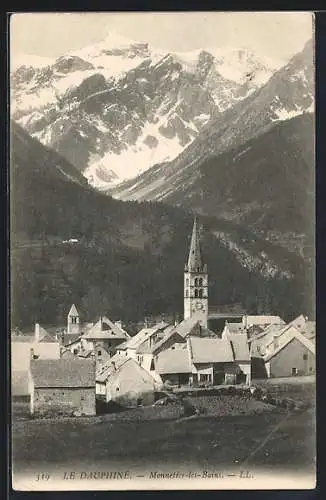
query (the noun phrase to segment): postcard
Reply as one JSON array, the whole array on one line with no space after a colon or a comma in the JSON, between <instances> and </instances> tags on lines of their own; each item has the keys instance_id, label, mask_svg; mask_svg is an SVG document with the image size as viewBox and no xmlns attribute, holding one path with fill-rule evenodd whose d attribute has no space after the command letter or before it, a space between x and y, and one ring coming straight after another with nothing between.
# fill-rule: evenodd
<instances>
[{"instance_id":1,"label":"postcard","mask_svg":"<svg viewBox=\"0 0 326 500\"><path fill-rule=\"evenodd\" d=\"M10 55L11 329L10 333L12 414L11 429L13 489L18 491L292 489L314 489L316 482L316 433L315 412L316 330L314 285L315 249L314 66L314 13L311 12L158 12L14 13L10 19Z\"/></svg>"}]
</instances>

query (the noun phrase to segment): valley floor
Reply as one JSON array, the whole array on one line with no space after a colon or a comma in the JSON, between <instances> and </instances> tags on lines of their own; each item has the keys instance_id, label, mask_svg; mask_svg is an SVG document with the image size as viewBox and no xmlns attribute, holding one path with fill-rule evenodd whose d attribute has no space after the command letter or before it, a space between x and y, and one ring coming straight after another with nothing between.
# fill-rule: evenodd
<instances>
[{"instance_id":1,"label":"valley floor","mask_svg":"<svg viewBox=\"0 0 326 500\"><path fill-rule=\"evenodd\" d=\"M72 469L79 470L110 469L119 467L138 470L177 470L189 468L193 470L210 470L222 467L260 469L277 472L299 472L313 474L315 466L315 407L296 413L289 413L283 409L267 406L245 402L240 408L238 402L229 404L229 415L219 410L215 398L205 400L201 396L200 403L208 408L206 414L193 417L182 417L176 406L139 408L120 413L92 417L43 419L35 420L14 416L12 429L13 463L14 475L34 471Z\"/></svg>"}]
</instances>

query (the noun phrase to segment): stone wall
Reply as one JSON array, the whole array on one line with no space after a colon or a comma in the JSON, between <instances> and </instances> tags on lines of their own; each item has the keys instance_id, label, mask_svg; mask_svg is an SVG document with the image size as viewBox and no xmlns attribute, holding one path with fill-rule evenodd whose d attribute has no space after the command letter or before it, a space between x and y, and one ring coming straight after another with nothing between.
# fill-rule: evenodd
<instances>
[{"instance_id":1,"label":"stone wall","mask_svg":"<svg viewBox=\"0 0 326 500\"><path fill-rule=\"evenodd\" d=\"M35 388L33 394L31 406L34 416L61 415L79 416L80 415L95 415L96 411L95 402L95 387L89 388Z\"/></svg>"}]
</instances>

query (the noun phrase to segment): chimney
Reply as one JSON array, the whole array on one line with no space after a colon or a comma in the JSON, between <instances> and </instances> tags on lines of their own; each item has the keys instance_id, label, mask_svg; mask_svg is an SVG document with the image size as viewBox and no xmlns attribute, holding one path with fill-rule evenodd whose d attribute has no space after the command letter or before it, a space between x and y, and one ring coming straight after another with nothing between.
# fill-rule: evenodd
<instances>
[{"instance_id":1,"label":"chimney","mask_svg":"<svg viewBox=\"0 0 326 500\"><path fill-rule=\"evenodd\" d=\"M39 323L35 323L35 342L39 342L40 338L40 325Z\"/></svg>"},{"instance_id":2,"label":"chimney","mask_svg":"<svg viewBox=\"0 0 326 500\"><path fill-rule=\"evenodd\" d=\"M115 370L116 372L116 366L114 361L111 362L114 372Z\"/></svg>"}]
</instances>

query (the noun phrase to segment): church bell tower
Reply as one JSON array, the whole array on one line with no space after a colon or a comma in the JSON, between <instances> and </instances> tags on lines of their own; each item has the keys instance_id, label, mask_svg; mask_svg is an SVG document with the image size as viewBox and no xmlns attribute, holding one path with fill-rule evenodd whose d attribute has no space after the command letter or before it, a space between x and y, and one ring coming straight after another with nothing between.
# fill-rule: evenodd
<instances>
[{"instance_id":1,"label":"church bell tower","mask_svg":"<svg viewBox=\"0 0 326 500\"><path fill-rule=\"evenodd\" d=\"M80 333L80 319L79 314L75 305L73 304L70 309L67 319L67 333L71 333L78 334Z\"/></svg>"},{"instance_id":2,"label":"church bell tower","mask_svg":"<svg viewBox=\"0 0 326 500\"><path fill-rule=\"evenodd\" d=\"M184 319L193 318L193 317L199 320L201 325L207 327L208 315L208 280L207 265L203 263L200 245L200 239L197 218L195 218L194 222L189 254L188 261L185 265L184 276Z\"/></svg>"}]
</instances>

